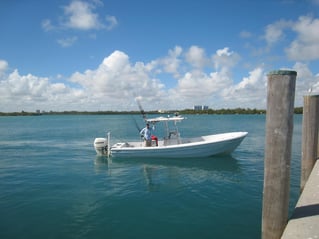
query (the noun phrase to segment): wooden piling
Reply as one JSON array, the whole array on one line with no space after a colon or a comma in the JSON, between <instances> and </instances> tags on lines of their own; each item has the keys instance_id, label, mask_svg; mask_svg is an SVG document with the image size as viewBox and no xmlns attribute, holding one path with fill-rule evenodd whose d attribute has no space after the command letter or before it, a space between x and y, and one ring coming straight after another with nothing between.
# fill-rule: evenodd
<instances>
[{"instance_id":1,"label":"wooden piling","mask_svg":"<svg viewBox=\"0 0 319 239\"><path fill-rule=\"evenodd\" d=\"M319 95L308 95L304 97L303 117L302 128L302 150L301 171L300 190L302 192L305 185L311 172L316 161L318 156L318 133L319 111Z\"/></svg>"},{"instance_id":2,"label":"wooden piling","mask_svg":"<svg viewBox=\"0 0 319 239\"><path fill-rule=\"evenodd\" d=\"M287 223L288 217L289 198L290 178L290 171L291 151L293 128L294 101L296 77L297 72L293 71L280 70L278 71L273 71L268 74L267 104L266 125L266 143L265 148L264 171L263 205L262 218L262 239L278 239L280 238Z\"/></svg>"}]
</instances>

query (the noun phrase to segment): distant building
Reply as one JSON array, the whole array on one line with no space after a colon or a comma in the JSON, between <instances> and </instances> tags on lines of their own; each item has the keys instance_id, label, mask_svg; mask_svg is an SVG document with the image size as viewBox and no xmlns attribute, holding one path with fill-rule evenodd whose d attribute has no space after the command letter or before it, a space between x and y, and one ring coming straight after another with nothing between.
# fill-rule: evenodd
<instances>
[{"instance_id":1,"label":"distant building","mask_svg":"<svg viewBox=\"0 0 319 239\"><path fill-rule=\"evenodd\" d=\"M194 105L194 110L196 111L207 110L210 108L208 106L204 105Z\"/></svg>"},{"instance_id":2,"label":"distant building","mask_svg":"<svg viewBox=\"0 0 319 239\"><path fill-rule=\"evenodd\" d=\"M162 110L158 110L158 113L166 113L168 111Z\"/></svg>"}]
</instances>

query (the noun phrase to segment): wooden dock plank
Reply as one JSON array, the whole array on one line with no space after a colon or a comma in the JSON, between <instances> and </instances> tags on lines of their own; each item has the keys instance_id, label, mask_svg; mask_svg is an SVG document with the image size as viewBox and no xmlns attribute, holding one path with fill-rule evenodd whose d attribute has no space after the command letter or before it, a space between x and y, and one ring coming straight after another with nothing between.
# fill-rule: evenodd
<instances>
[{"instance_id":1,"label":"wooden dock plank","mask_svg":"<svg viewBox=\"0 0 319 239\"><path fill-rule=\"evenodd\" d=\"M288 223L281 238L284 239L302 239L300 238L309 239L314 239L319 238L319 160L317 160L313 169L310 175L303 191L299 199L293 214Z\"/></svg>"}]
</instances>

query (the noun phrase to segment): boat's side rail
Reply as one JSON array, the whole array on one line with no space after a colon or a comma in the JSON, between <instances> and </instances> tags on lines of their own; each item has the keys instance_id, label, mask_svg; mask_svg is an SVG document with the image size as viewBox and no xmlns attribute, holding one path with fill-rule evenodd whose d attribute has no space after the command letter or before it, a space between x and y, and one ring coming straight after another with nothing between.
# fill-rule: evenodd
<instances>
[{"instance_id":1,"label":"boat's side rail","mask_svg":"<svg viewBox=\"0 0 319 239\"><path fill-rule=\"evenodd\" d=\"M229 133L223 133L219 134L211 135L202 136L202 138L206 141L221 141L231 139L240 138L244 137L249 133L245 132L231 132Z\"/></svg>"}]
</instances>

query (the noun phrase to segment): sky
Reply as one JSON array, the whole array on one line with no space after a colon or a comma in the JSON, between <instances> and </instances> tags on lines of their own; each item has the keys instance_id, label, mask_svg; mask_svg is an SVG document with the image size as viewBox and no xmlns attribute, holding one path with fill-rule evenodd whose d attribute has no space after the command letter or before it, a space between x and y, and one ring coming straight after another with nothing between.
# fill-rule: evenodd
<instances>
[{"instance_id":1,"label":"sky","mask_svg":"<svg viewBox=\"0 0 319 239\"><path fill-rule=\"evenodd\" d=\"M273 70L288 69L297 71L295 107L303 106L303 95L319 93L319 0L186 0L182 1L172 0L55 0L49 1L27 0L1 0L0 8L0 112L43 111L105 111L109 110L122 111L138 110L137 98L145 110L160 110L191 109L195 105L205 105L212 109L231 108L248 108L267 109L267 74Z\"/></svg>"}]
</instances>

